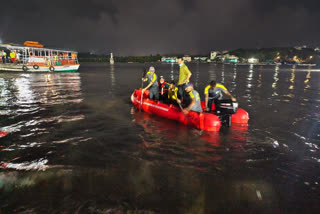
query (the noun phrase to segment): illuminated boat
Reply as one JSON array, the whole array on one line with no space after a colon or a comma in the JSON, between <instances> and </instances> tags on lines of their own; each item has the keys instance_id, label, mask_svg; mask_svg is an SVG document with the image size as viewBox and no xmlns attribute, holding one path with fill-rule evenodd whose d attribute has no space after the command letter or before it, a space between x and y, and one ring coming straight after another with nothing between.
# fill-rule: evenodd
<instances>
[{"instance_id":1,"label":"illuminated boat","mask_svg":"<svg viewBox=\"0 0 320 214\"><path fill-rule=\"evenodd\" d=\"M180 108L174 105L169 105L162 103L159 101L149 100L149 92L146 90L143 95L141 100L141 90L135 89L131 96L131 100L134 106L146 112L164 117L173 120L175 120L183 124L192 126L198 129L209 131L219 131L222 123L221 118L215 114L206 112L200 113L191 111L186 115L182 112ZM231 119L230 120L231 124L237 124L247 126L249 118L248 113L244 110L239 107L235 113L230 115ZM204 102L202 102L202 108L204 108Z\"/></svg>"},{"instance_id":2,"label":"illuminated boat","mask_svg":"<svg viewBox=\"0 0 320 214\"><path fill-rule=\"evenodd\" d=\"M4 44L0 44L0 54L2 49L7 53L7 57L3 60L0 56L0 70L7 71L30 72L56 72L77 71L80 65L77 56L77 52L64 50L44 48L44 46L38 42L30 41L25 41L24 45ZM10 58L10 53L14 53L15 58Z\"/></svg>"}]
</instances>

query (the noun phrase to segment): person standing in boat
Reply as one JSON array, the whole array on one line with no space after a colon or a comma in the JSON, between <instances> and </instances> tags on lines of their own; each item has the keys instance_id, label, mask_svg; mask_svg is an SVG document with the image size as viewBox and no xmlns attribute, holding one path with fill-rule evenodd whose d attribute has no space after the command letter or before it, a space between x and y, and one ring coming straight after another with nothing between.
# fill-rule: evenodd
<instances>
[{"instance_id":1,"label":"person standing in boat","mask_svg":"<svg viewBox=\"0 0 320 214\"><path fill-rule=\"evenodd\" d=\"M21 55L19 51L17 52L16 53L16 64L19 64L20 62L20 57Z\"/></svg>"},{"instance_id":2,"label":"person standing in boat","mask_svg":"<svg viewBox=\"0 0 320 214\"><path fill-rule=\"evenodd\" d=\"M223 94L229 97L232 101L236 102L236 100L230 93L225 86L220 83L216 83L213 79L208 86L206 86L205 90L204 90L206 111L211 111L213 101L216 105L217 103L217 101L222 99L223 95Z\"/></svg>"},{"instance_id":3,"label":"person standing in boat","mask_svg":"<svg viewBox=\"0 0 320 214\"><path fill-rule=\"evenodd\" d=\"M179 66L180 68L179 73L178 90L178 98L180 99L182 98L184 93L185 93L186 84L188 83L190 78L192 74L188 68L184 63L184 61L182 57L179 57L178 60Z\"/></svg>"},{"instance_id":4,"label":"person standing in boat","mask_svg":"<svg viewBox=\"0 0 320 214\"><path fill-rule=\"evenodd\" d=\"M188 114L189 111L202 112L203 112L201 105L200 97L199 93L195 90L194 91L193 84L191 83L187 83L185 86L185 90L188 95L190 96L191 102L188 106L183 109L183 113L186 114ZM178 98L177 97L177 102L180 104L183 100L182 101Z\"/></svg>"},{"instance_id":5,"label":"person standing in boat","mask_svg":"<svg viewBox=\"0 0 320 214\"><path fill-rule=\"evenodd\" d=\"M0 50L0 57L2 64L3 62L3 50Z\"/></svg>"},{"instance_id":6,"label":"person standing in boat","mask_svg":"<svg viewBox=\"0 0 320 214\"><path fill-rule=\"evenodd\" d=\"M165 80L163 76L160 76L160 79L158 84L159 88L159 100L163 102L163 103L167 103L168 101L168 91L169 85Z\"/></svg>"},{"instance_id":7,"label":"person standing in boat","mask_svg":"<svg viewBox=\"0 0 320 214\"><path fill-rule=\"evenodd\" d=\"M4 65L6 62L7 54L3 49L2 52L2 61Z\"/></svg>"},{"instance_id":8,"label":"person standing in boat","mask_svg":"<svg viewBox=\"0 0 320 214\"><path fill-rule=\"evenodd\" d=\"M152 65L149 69L149 70L144 78L142 78L143 82L148 81L149 84L144 88L142 89L142 93L146 90L150 89L149 90L149 98L153 100L159 100L159 89L157 79L157 75L155 73L155 69Z\"/></svg>"}]
</instances>

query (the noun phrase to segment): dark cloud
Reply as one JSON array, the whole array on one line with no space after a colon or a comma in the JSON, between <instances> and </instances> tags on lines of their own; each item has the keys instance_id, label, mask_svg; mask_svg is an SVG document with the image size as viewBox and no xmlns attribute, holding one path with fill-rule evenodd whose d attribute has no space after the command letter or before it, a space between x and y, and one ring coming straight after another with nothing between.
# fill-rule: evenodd
<instances>
[{"instance_id":1,"label":"dark cloud","mask_svg":"<svg viewBox=\"0 0 320 214\"><path fill-rule=\"evenodd\" d=\"M320 5L320 1L318 0L302 0L304 1L298 0L263 0L255 1L257 0L252 0L252 4L254 8L255 8L260 12L266 13L268 12L272 12L278 9L279 8L287 8L291 10L291 11L295 11L303 9L308 10L306 11L316 13L320 14L320 9L319 11Z\"/></svg>"},{"instance_id":2,"label":"dark cloud","mask_svg":"<svg viewBox=\"0 0 320 214\"><path fill-rule=\"evenodd\" d=\"M316 46L320 45L320 33L318 26L318 21L320 17L319 3L315 0L296 1L280 0L184 0L164 0L160 1L140 0L131 1L127 0L58 0L54 1L32 0L17 0L13 2L8 1L0 7L0 39L10 42L22 42L26 40L36 40L50 46L75 49L81 51L95 51L108 53L112 51L119 55L128 55L133 54L140 55L162 53L183 53L187 54L206 53L212 50L232 49L241 47L246 48L299 45L303 44Z\"/></svg>"},{"instance_id":3,"label":"dark cloud","mask_svg":"<svg viewBox=\"0 0 320 214\"><path fill-rule=\"evenodd\" d=\"M196 9L196 0L179 0L180 3L185 12L191 12Z\"/></svg>"},{"instance_id":4,"label":"dark cloud","mask_svg":"<svg viewBox=\"0 0 320 214\"><path fill-rule=\"evenodd\" d=\"M54 15L52 18L62 15L68 14L71 19L75 17L84 17L90 19L96 20L100 19L102 14L106 14L110 16L115 23L117 21L116 16L119 11L115 5L112 0L88 0L84 1L74 0L62 0L48 1L44 2L43 0L27 0L29 1L20 0L18 4L17 1L8 1L0 8L0 12L1 16L7 16L15 18L22 18L26 19L35 15L40 15L45 17Z\"/></svg>"}]
</instances>

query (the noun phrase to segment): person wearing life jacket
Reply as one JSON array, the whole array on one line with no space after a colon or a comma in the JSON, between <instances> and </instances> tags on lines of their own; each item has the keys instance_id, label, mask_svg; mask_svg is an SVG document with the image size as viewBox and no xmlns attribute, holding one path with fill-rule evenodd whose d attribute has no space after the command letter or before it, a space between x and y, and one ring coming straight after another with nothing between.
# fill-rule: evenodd
<instances>
[{"instance_id":1,"label":"person wearing life jacket","mask_svg":"<svg viewBox=\"0 0 320 214\"><path fill-rule=\"evenodd\" d=\"M13 64L16 58L16 54L15 51L11 51L10 53L10 57Z\"/></svg>"},{"instance_id":2,"label":"person wearing life jacket","mask_svg":"<svg viewBox=\"0 0 320 214\"><path fill-rule=\"evenodd\" d=\"M58 65L58 55L57 52L54 56L54 65Z\"/></svg>"},{"instance_id":3,"label":"person wearing life jacket","mask_svg":"<svg viewBox=\"0 0 320 214\"><path fill-rule=\"evenodd\" d=\"M168 91L168 99L169 103L173 104L177 104L177 97L178 91L178 87L175 86L175 81L171 81L170 84Z\"/></svg>"},{"instance_id":4,"label":"person wearing life jacket","mask_svg":"<svg viewBox=\"0 0 320 214\"><path fill-rule=\"evenodd\" d=\"M183 111L184 114L188 114L190 112L188 111L203 112L201 105L200 97L199 93L195 90L194 89L193 84L189 82L185 86L186 95L187 93L189 97L190 96L191 101L190 104L186 105L188 106L184 108ZM177 102L179 103L183 103L184 101L183 99L182 101L178 98L177 97Z\"/></svg>"},{"instance_id":5,"label":"person wearing life jacket","mask_svg":"<svg viewBox=\"0 0 320 214\"><path fill-rule=\"evenodd\" d=\"M179 80L177 86L178 84L178 98L180 99L182 98L184 93L185 93L185 89L186 85L189 81L190 78L192 74L188 68L184 63L184 61L182 57L180 57L178 58L179 68L180 66L179 75Z\"/></svg>"},{"instance_id":6,"label":"person wearing life jacket","mask_svg":"<svg viewBox=\"0 0 320 214\"><path fill-rule=\"evenodd\" d=\"M223 94L229 97L232 101L236 102L236 100L230 93L225 86L220 83L216 83L213 79L208 86L206 86L205 90L204 90L206 111L211 111L213 102L216 104L218 100L221 100L223 96Z\"/></svg>"},{"instance_id":7,"label":"person wearing life jacket","mask_svg":"<svg viewBox=\"0 0 320 214\"><path fill-rule=\"evenodd\" d=\"M3 55L3 50L0 50L0 57L2 63L3 61L3 57L2 59Z\"/></svg>"},{"instance_id":8,"label":"person wearing life jacket","mask_svg":"<svg viewBox=\"0 0 320 214\"><path fill-rule=\"evenodd\" d=\"M165 80L163 76L160 76L160 79L158 83L159 89L159 100L165 103L167 103L168 99L168 91L169 85Z\"/></svg>"},{"instance_id":9,"label":"person wearing life jacket","mask_svg":"<svg viewBox=\"0 0 320 214\"><path fill-rule=\"evenodd\" d=\"M143 78L142 79L145 83L147 80L149 84L144 88L142 90L142 94L145 90L149 89L149 98L153 100L159 100L159 88L157 80L157 75L155 73L155 68L152 66L151 66L146 74L147 75Z\"/></svg>"}]
</instances>

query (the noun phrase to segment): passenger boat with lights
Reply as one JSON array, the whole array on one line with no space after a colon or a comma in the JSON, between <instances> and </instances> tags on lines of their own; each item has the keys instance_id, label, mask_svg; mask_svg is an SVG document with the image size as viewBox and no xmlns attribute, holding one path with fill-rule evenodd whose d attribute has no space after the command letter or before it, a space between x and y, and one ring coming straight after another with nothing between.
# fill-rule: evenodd
<instances>
[{"instance_id":1,"label":"passenger boat with lights","mask_svg":"<svg viewBox=\"0 0 320 214\"><path fill-rule=\"evenodd\" d=\"M244 109L238 108L238 105L233 105L232 102L221 103L219 107L215 108L214 103L212 109L214 113L209 113L205 112L201 113L191 111L186 115L182 112L180 108L174 105L169 105L162 103L159 101L150 100L148 89L144 92L141 100L141 89L135 89L131 96L131 101L135 107L149 113L157 115L173 120L175 120L183 124L192 126L198 129L209 131L219 131L222 124L226 124L228 126L233 125L248 126L249 115ZM205 106L203 101L201 103L203 110Z\"/></svg>"},{"instance_id":2,"label":"passenger boat with lights","mask_svg":"<svg viewBox=\"0 0 320 214\"><path fill-rule=\"evenodd\" d=\"M38 42L30 41L25 41L24 45L8 44L0 44L0 54L2 49L5 51L7 56L4 60L0 56L0 70L5 71L30 72L58 72L77 71L80 65L77 56L77 52L73 51L56 49L46 48ZM16 58L12 59L10 57L10 53L13 53Z\"/></svg>"}]
</instances>

